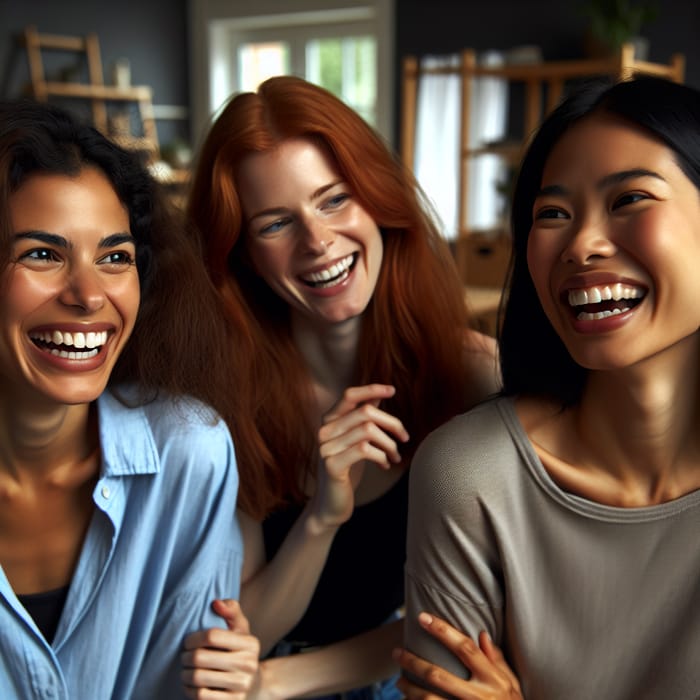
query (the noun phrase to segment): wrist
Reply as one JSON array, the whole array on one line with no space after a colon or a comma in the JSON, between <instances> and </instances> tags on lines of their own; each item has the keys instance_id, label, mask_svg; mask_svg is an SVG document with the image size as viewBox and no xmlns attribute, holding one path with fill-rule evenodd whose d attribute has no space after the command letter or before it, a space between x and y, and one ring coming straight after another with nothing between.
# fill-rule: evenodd
<instances>
[{"instance_id":1,"label":"wrist","mask_svg":"<svg viewBox=\"0 0 700 700\"><path fill-rule=\"evenodd\" d=\"M332 522L327 518L315 512L311 501L306 508L303 516L304 520L304 531L308 536L315 537L332 537L336 534L341 523L336 522Z\"/></svg>"},{"instance_id":2,"label":"wrist","mask_svg":"<svg viewBox=\"0 0 700 700\"><path fill-rule=\"evenodd\" d=\"M261 661L259 665L259 700L285 700L290 697L290 689L286 687L284 681L285 675L280 667L284 665L285 657L281 657L277 658L273 658Z\"/></svg>"}]
</instances>

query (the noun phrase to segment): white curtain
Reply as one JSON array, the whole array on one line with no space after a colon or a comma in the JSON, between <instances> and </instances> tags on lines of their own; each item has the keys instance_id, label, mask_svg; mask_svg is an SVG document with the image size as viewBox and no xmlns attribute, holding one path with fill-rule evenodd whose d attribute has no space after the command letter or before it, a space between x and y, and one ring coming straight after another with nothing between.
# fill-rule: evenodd
<instances>
[{"instance_id":1,"label":"white curtain","mask_svg":"<svg viewBox=\"0 0 700 700\"><path fill-rule=\"evenodd\" d=\"M416 130L414 171L418 181L432 204L439 219L439 227L447 239L455 239L458 229L459 146L461 80L457 71L460 64L460 56L456 54L448 56L426 56L421 61L421 69L451 67L455 69L454 73L440 74L420 73L417 95Z\"/></svg>"},{"instance_id":2,"label":"white curtain","mask_svg":"<svg viewBox=\"0 0 700 700\"><path fill-rule=\"evenodd\" d=\"M443 56L425 56L421 62L421 68L452 67L454 72L442 74L421 73L418 86L414 172L423 189L435 208L444 237L451 240L457 237L459 229L458 212L459 182L459 147L461 99L460 54ZM472 158L469 163L467 225L471 229L488 229L497 227L502 205L502 198L497 189L499 181L505 176L505 167L501 158L491 153ZM470 121L469 147L473 148L504 138L507 127L508 90L506 80L481 76L475 80ZM504 54L490 50L478 57L479 64L498 65L504 63Z\"/></svg>"}]
</instances>

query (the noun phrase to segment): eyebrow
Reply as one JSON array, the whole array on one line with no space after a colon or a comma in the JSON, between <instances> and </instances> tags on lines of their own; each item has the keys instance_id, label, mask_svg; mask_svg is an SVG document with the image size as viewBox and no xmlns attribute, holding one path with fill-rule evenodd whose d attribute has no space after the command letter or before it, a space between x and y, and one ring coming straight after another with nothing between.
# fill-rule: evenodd
<instances>
[{"instance_id":1,"label":"eyebrow","mask_svg":"<svg viewBox=\"0 0 700 700\"><path fill-rule=\"evenodd\" d=\"M315 199L322 195L329 190L336 186L341 184L345 182L345 181L341 179L318 188L317 190L312 193L311 199Z\"/></svg>"},{"instance_id":2,"label":"eyebrow","mask_svg":"<svg viewBox=\"0 0 700 700\"><path fill-rule=\"evenodd\" d=\"M658 173L642 168L635 168L609 174L600 179L597 184L597 189L602 190L612 185L620 183L630 179L641 177L652 177L665 182L667 181ZM569 193L568 189L561 185L551 185L541 188L536 192L536 197L547 196L563 196Z\"/></svg>"},{"instance_id":3,"label":"eyebrow","mask_svg":"<svg viewBox=\"0 0 700 700\"><path fill-rule=\"evenodd\" d=\"M67 249L72 249L73 245L65 237L58 235L36 230L15 233L15 240L33 240L57 247ZM120 232L112 234L101 239L98 244L98 248L109 248L126 243L137 244L132 234L125 232Z\"/></svg>"}]
</instances>

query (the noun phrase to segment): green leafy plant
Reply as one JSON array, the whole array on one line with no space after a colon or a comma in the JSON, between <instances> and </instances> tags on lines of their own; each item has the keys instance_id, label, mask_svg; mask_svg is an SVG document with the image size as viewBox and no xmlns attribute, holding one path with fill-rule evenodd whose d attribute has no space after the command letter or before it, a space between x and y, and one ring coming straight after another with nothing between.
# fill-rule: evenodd
<instances>
[{"instance_id":1,"label":"green leafy plant","mask_svg":"<svg viewBox=\"0 0 700 700\"><path fill-rule=\"evenodd\" d=\"M582 12L590 21L590 31L593 37L604 45L612 49L618 48L624 43L639 35L643 24L655 20L658 10L656 4L648 2L632 2L632 0L588 0L581 5Z\"/></svg>"}]
</instances>

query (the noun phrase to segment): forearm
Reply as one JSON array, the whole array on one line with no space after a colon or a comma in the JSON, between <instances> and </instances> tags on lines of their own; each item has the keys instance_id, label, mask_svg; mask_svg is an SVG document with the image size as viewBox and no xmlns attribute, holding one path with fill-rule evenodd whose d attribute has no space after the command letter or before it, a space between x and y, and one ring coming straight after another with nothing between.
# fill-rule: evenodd
<instances>
[{"instance_id":1,"label":"forearm","mask_svg":"<svg viewBox=\"0 0 700 700\"><path fill-rule=\"evenodd\" d=\"M241 605L249 620L251 632L259 638L263 656L300 620L310 601L327 558L337 527L321 527L308 506L294 524L274 558L241 587Z\"/></svg>"},{"instance_id":2,"label":"forearm","mask_svg":"<svg viewBox=\"0 0 700 700\"><path fill-rule=\"evenodd\" d=\"M400 670L392 658L392 650L402 644L403 620L397 620L357 636L314 651L265 660L260 665L262 684L266 697L280 699L294 697L314 697L320 695L338 693L386 679Z\"/></svg>"}]
</instances>

